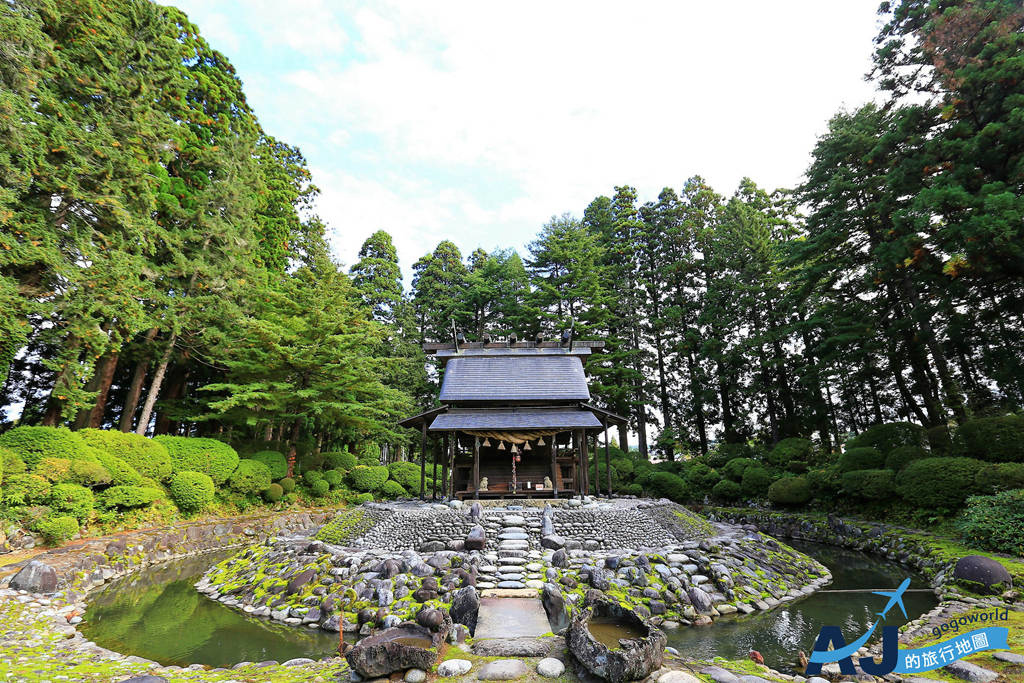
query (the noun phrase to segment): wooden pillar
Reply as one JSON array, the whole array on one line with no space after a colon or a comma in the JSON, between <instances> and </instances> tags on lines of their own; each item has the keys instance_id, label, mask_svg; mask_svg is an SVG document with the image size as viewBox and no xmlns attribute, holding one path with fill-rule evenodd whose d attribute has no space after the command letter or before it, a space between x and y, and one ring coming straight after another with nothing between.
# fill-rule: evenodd
<instances>
[{"instance_id":1,"label":"wooden pillar","mask_svg":"<svg viewBox=\"0 0 1024 683\"><path fill-rule=\"evenodd\" d=\"M442 447L440 455L442 459L442 478L441 485L442 497L447 497L448 493L448 469L450 445L452 436L451 433L445 433L443 438ZM438 484L435 481L435 490Z\"/></svg>"},{"instance_id":2,"label":"wooden pillar","mask_svg":"<svg viewBox=\"0 0 1024 683\"><path fill-rule=\"evenodd\" d=\"M607 479L607 491L609 498L612 496L612 481L610 465L610 455L609 451L610 447L608 429L608 420L606 415L604 421L605 453L605 459Z\"/></svg>"},{"instance_id":3,"label":"wooden pillar","mask_svg":"<svg viewBox=\"0 0 1024 683\"><path fill-rule=\"evenodd\" d=\"M439 440L435 437L432 441L432 451L433 457L432 476L433 484L431 497L432 501L436 501L437 497L437 470L438 460L440 456L439 452L440 448Z\"/></svg>"},{"instance_id":4,"label":"wooden pillar","mask_svg":"<svg viewBox=\"0 0 1024 683\"><path fill-rule=\"evenodd\" d=\"M479 436L474 436L474 446L473 457L474 455L473 470L474 498L479 500L480 470L480 441Z\"/></svg>"},{"instance_id":5,"label":"wooden pillar","mask_svg":"<svg viewBox=\"0 0 1024 683\"><path fill-rule=\"evenodd\" d=\"M558 480L559 478L557 458L557 434L553 434L550 441L551 467L551 478L553 490L553 496L556 500L558 497Z\"/></svg>"},{"instance_id":6,"label":"wooden pillar","mask_svg":"<svg viewBox=\"0 0 1024 683\"><path fill-rule=\"evenodd\" d=\"M427 425L425 420L423 421L421 432L421 470L420 493L420 499L425 500L425 459L427 444Z\"/></svg>"},{"instance_id":7,"label":"wooden pillar","mask_svg":"<svg viewBox=\"0 0 1024 683\"><path fill-rule=\"evenodd\" d=\"M589 458L587 446L587 437L585 429L584 430L580 430L581 460L583 467L583 489L584 495L589 495Z\"/></svg>"},{"instance_id":8,"label":"wooden pillar","mask_svg":"<svg viewBox=\"0 0 1024 683\"><path fill-rule=\"evenodd\" d=\"M454 486L454 468L458 446L458 439L457 432L452 432L450 436L448 460L449 465L448 470L448 476L451 478L446 478L446 490L450 499L454 499L455 495Z\"/></svg>"},{"instance_id":9,"label":"wooden pillar","mask_svg":"<svg viewBox=\"0 0 1024 683\"><path fill-rule=\"evenodd\" d=\"M595 495L600 495L600 467L597 434L595 434L593 438L593 454L595 469L595 474L594 491Z\"/></svg>"}]
</instances>

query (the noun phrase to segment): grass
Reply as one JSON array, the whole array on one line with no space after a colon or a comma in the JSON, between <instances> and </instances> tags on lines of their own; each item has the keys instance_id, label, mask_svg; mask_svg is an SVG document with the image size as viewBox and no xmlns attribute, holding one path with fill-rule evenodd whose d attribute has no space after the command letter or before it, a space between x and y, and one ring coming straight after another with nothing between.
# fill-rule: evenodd
<instances>
[{"instance_id":1,"label":"grass","mask_svg":"<svg viewBox=\"0 0 1024 683\"><path fill-rule=\"evenodd\" d=\"M996 672L1002 676L1001 680L1012 681L1024 681L1024 667L995 659L993 655L996 650L982 652L962 659L966 661ZM1009 611L1009 621L989 622L995 626L1006 626L1009 631L1008 645L1011 652L1024 653L1024 612ZM910 641L907 647L918 648L953 638L956 634L949 632L935 636L929 632ZM940 668L920 675L922 676L952 683L962 683L962 679L956 677ZM965 630L972 630L976 626L970 625Z\"/></svg>"}]
</instances>

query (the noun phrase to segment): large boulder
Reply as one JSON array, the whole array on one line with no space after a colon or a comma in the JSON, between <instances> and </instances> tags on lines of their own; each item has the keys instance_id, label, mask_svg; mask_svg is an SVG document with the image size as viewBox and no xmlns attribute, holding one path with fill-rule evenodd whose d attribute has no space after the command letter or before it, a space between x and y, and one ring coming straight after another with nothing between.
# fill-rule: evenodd
<instances>
[{"instance_id":1,"label":"large boulder","mask_svg":"<svg viewBox=\"0 0 1024 683\"><path fill-rule=\"evenodd\" d=\"M475 634L476 627L480 602L479 597L475 588L471 586L467 586L457 591L452 601L449 611L450 616L453 622L457 624L464 624L469 630L471 635Z\"/></svg>"},{"instance_id":2,"label":"large boulder","mask_svg":"<svg viewBox=\"0 0 1024 683\"><path fill-rule=\"evenodd\" d=\"M557 585L550 583L545 583L542 592L542 604L547 615L551 628L552 632L557 633L568 626L569 622L569 618L562 592Z\"/></svg>"},{"instance_id":3,"label":"large boulder","mask_svg":"<svg viewBox=\"0 0 1024 683\"><path fill-rule=\"evenodd\" d=\"M479 525L474 525L466 537L464 546L466 550L483 550L486 545L487 540L487 536L483 527Z\"/></svg>"},{"instance_id":4,"label":"large boulder","mask_svg":"<svg viewBox=\"0 0 1024 683\"><path fill-rule=\"evenodd\" d=\"M301 572L292 578L288 583L286 587L285 592L289 595L297 593L308 583L318 575L315 569L310 568Z\"/></svg>"},{"instance_id":5,"label":"large boulder","mask_svg":"<svg viewBox=\"0 0 1024 683\"><path fill-rule=\"evenodd\" d=\"M971 584L984 586L989 591L1009 588L1012 583L1012 577L1004 566L992 558L976 555L970 555L960 559L955 566L953 572L953 579Z\"/></svg>"},{"instance_id":6,"label":"large boulder","mask_svg":"<svg viewBox=\"0 0 1024 683\"><path fill-rule=\"evenodd\" d=\"M9 585L10 589L28 591L33 593L50 594L56 592L58 579L56 571L48 565L33 559L12 578Z\"/></svg>"},{"instance_id":7,"label":"large boulder","mask_svg":"<svg viewBox=\"0 0 1024 683\"><path fill-rule=\"evenodd\" d=\"M541 547L548 549L557 550L566 546L566 540L562 537L556 534L553 534L542 537L541 542Z\"/></svg>"},{"instance_id":8,"label":"large boulder","mask_svg":"<svg viewBox=\"0 0 1024 683\"><path fill-rule=\"evenodd\" d=\"M376 678L413 668L429 670L434 666L438 657L438 648L444 642L447 632L433 633L425 628L410 624L406 624L395 628L388 629L363 639L354 647L346 653L345 657L351 668L364 678Z\"/></svg>"},{"instance_id":9,"label":"large boulder","mask_svg":"<svg viewBox=\"0 0 1024 683\"><path fill-rule=\"evenodd\" d=\"M569 626L566 639L569 650L578 661L591 673L614 683L644 679L652 672L661 667L667 639L665 634L631 610L621 607L618 603L602 598L575 612ZM619 647L611 649L593 637L588 627L589 621L594 617L613 619L640 632L641 637L621 642Z\"/></svg>"},{"instance_id":10,"label":"large boulder","mask_svg":"<svg viewBox=\"0 0 1024 683\"><path fill-rule=\"evenodd\" d=\"M706 592L698 587L693 587L686 591L691 603L697 612L704 614L710 613L712 605L712 601L710 595Z\"/></svg>"}]
</instances>

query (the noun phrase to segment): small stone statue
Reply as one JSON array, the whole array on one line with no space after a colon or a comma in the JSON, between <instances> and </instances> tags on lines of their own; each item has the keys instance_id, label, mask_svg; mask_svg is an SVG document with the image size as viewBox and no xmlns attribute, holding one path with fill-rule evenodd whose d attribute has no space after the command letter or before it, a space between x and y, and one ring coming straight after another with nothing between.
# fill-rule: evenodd
<instances>
[{"instance_id":1,"label":"small stone statue","mask_svg":"<svg viewBox=\"0 0 1024 683\"><path fill-rule=\"evenodd\" d=\"M553 489L553 485L550 478L548 477L544 477L543 485L545 489Z\"/></svg>"},{"instance_id":2,"label":"small stone statue","mask_svg":"<svg viewBox=\"0 0 1024 683\"><path fill-rule=\"evenodd\" d=\"M482 491L487 491L488 489L488 479L487 477L483 477L480 481L479 486L479 490Z\"/></svg>"}]
</instances>

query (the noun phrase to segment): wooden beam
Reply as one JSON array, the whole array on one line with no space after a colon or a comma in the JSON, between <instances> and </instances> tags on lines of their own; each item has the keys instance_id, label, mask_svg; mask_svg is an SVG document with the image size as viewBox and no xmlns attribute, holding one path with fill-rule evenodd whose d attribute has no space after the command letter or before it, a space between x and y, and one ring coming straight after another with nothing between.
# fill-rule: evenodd
<instances>
[{"instance_id":1,"label":"wooden beam","mask_svg":"<svg viewBox=\"0 0 1024 683\"><path fill-rule=\"evenodd\" d=\"M480 440L479 436L474 436L474 454L473 472L474 498L479 500L480 472Z\"/></svg>"},{"instance_id":2,"label":"wooden beam","mask_svg":"<svg viewBox=\"0 0 1024 683\"><path fill-rule=\"evenodd\" d=\"M420 492L420 499L425 501L425 459L427 444L427 426L425 421L421 428L421 469Z\"/></svg>"}]
</instances>

